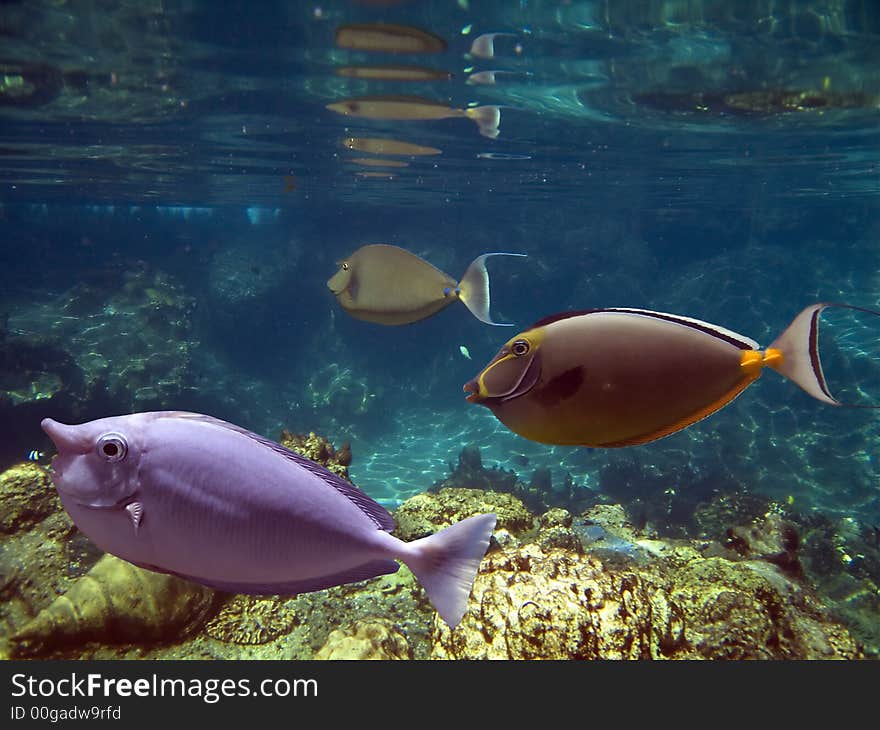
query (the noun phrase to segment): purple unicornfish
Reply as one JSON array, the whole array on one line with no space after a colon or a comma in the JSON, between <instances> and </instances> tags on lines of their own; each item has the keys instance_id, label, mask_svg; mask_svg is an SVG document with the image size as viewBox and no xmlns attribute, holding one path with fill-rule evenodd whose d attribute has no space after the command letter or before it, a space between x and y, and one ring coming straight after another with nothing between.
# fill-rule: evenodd
<instances>
[{"instance_id":1,"label":"purple unicornfish","mask_svg":"<svg viewBox=\"0 0 880 730\"><path fill-rule=\"evenodd\" d=\"M181 412L149 412L101 419L78 425L65 425L46 417L41 425L59 450L53 461L53 479L63 505L78 527L101 549L147 569L169 573L223 591L253 594L299 594L395 572L401 560L413 571L442 619L453 628L462 619L473 583L496 522L495 514L480 514L461 521L432 535L406 543L390 534L395 522L387 511L355 486L306 458L256 434L210 416Z\"/></svg>"}]
</instances>

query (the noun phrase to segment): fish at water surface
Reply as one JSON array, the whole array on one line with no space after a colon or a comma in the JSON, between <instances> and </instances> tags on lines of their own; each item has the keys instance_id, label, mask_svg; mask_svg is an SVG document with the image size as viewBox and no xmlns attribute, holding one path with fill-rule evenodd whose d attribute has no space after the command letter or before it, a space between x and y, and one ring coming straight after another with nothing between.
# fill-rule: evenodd
<instances>
[{"instance_id":1,"label":"fish at water surface","mask_svg":"<svg viewBox=\"0 0 880 730\"><path fill-rule=\"evenodd\" d=\"M499 324L491 320L489 281L484 261L491 256L526 256L513 253L489 253L481 255L470 264L460 282L413 253L395 246L384 244L369 244L360 248L341 262L339 270L326 282L342 308L355 318L386 325L400 325L413 323L431 316L457 300L462 301L475 317L488 324Z\"/></svg>"},{"instance_id":2,"label":"fish at water surface","mask_svg":"<svg viewBox=\"0 0 880 730\"><path fill-rule=\"evenodd\" d=\"M475 576L497 519L493 513L469 517L433 535L406 543L390 534L395 525L390 513L353 485L302 456L245 429L205 415L166 411L105 418L78 425L65 425L48 418L41 425L57 447L52 477L63 505L76 524L99 548L149 570L170 573L219 590L253 594L299 594L397 571L399 559L412 569L440 615L452 628L461 620Z\"/></svg>"},{"instance_id":3,"label":"fish at water surface","mask_svg":"<svg viewBox=\"0 0 880 730\"><path fill-rule=\"evenodd\" d=\"M375 120L414 121L427 121L461 117L470 119L475 122L481 135L494 139L499 136L500 114L500 107L496 105L477 106L465 109L454 107L417 96L403 95L369 96L346 99L325 105L327 109L338 114Z\"/></svg>"},{"instance_id":4,"label":"fish at water surface","mask_svg":"<svg viewBox=\"0 0 880 730\"><path fill-rule=\"evenodd\" d=\"M611 308L565 313L545 318L507 342L481 372L464 386L467 401L487 406L506 427L527 439L548 444L599 447L622 447L650 442L686 428L729 403L760 375L764 366L770 366L822 402L839 405L827 388L818 353L818 316L825 307L842 307L880 316L878 312L848 305L821 303L806 307L768 348L761 352L757 342L713 324L686 317L641 309Z\"/></svg>"}]
</instances>

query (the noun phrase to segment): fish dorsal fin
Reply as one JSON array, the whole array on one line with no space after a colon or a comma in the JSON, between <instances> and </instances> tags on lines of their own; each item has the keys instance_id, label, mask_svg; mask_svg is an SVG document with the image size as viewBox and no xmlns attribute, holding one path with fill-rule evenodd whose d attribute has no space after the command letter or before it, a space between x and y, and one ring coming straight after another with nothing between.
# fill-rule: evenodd
<instances>
[{"instance_id":1,"label":"fish dorsal fin","mask_svg":"<svg viewBox=\"0 0 880 730\"><path fill-rule=\"evenodd\" d=\"M324 467L274 441L231 423L207 415L184 412L167 412L168 416L197 420L233 431L245 436L291 461L315 475L345 496L376 524L377 528L386 531L392 531L396 526L390 513L383 507L357 487Z\"/></svg>"},{"instance_id":2,"label":"fish dorsal fin","mask_svg":"<svg viewBox=\"0 0 880 730\"><path fill-rule=\"evenodd\" d=\"M722 327L693 318L672 314L637 308L611 307L565 312L543 318L532 325L529 329L533 329L551 324L555 322L575 317L593 314L608 313L622 313L650 317L679 324L707 333L725 341L741 349L759 349L759 344L750 338L744 336Z\"/></svg>"}]
</instances>

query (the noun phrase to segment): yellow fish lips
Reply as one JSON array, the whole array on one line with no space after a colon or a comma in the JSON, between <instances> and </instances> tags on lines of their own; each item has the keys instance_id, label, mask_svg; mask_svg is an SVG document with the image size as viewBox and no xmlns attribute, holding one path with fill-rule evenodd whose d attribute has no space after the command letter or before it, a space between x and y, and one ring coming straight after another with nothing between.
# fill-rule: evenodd
<instances>
[{"instance_id":1,"label":"yellow fish lips","mask_svg":"<svg viewBox=\"0 0 880 730\"><path fill-rule=\"evenodd\" d=\"M500 403L520 396L531 390L540 379L541 371L541 358L538 346L533 340L521 335L508 342L479 375L464 385L466 401L473 403Z\"/></svg>"}]
</instances>

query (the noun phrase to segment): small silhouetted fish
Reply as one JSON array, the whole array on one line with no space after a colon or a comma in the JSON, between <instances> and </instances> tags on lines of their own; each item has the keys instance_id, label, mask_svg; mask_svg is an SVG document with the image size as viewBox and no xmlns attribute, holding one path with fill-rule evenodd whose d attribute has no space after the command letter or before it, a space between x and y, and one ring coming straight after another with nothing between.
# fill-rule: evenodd
<instances>
[{"instance_id":1,"label":"small silhouetted fish","mask_svg":"<svg viewBox=\"0 0 880 730\"><path fill-rule=\"evenodd\" d=\"M398 571L398 559L410 567L443 619L453 628L462 618L473 583L496 521L494 513L472 516L425 538L406 543L390 534L395 526L392 516L366 494L323 467L257 434L208 416L181 412L153 412L101 419L79 425L65 425L48 418L40 424L58 448L52 476L63 505L78 526L99 548L146 569L170 573L209 587L235 593L288 595L309 592Z\"/></svg>"},{"instance_id":2,"label":"small silhouetted fish","mask_svg":"<svg viewBox=\"0 0 880 730\"><path fill-rule=\"evenodd\" d=\"M443 81L450 80L453 75L449 72L443 70L416 66L388 65L380 66L344 66L336 69L336 74L343 77L374 80L409 81L415 82L432 81Z\"/></svg>"},{"instance_id":3,"label":"small silhouetted fish","mask_svg":"<svg viewBox=\"0 0 880 730\"><path fill-rule=\"evenodd\" d=\"M464 117L473 120L478 126L481 135L491 138L496 138L499 132L500 116L500 107L492 105L481 106L465 109L452 107L417 96L396 95L398 96L370 96L354 98L328 104L326 108L339 114L377 120L397 120L414 121L435 120Z\"/></svg>"},{"instance_id":4,"label":"small silhouetted fish","mask_svg":"<svg viewBox=\"0 0 880 730\"><path fill-rule=\"evenodd\" d=\"M349 137L342 140L343 146L353 150L375 154L413 155L412 156L441 154L441 150L436 148L392 139L380 138L361 138Z\"/></svg>"},{"instance_id":5,"label":"small silhouetted fish","mask_svg":"<svg viewBox=\"0 0 880 730\"><path fill-rule=\"evenodd\" d=\"M484 261L491 256L523 256L523 254L491 253L481 255L472 262L459 282L420 257L402 248L384 244L371 244L360 248L342 261L336 274L328 280L327 285L343 308L355 318L387 325L400 325L412 323L431 316L457 300L465 304L475 317L488 324L498 324L490 318L489 280Z\"/></svg>"},{"instance_id":6,"label":"small silhouetted fish","mask_svg":"<svg viewBox=\"0 0 880 730\"><path fill-rule=\"evenodd\" d=\"M527 466L530 462L529 457L523 454L514 454L511 458L514 463L520 466Z\"/></svg>"},{"instance_id":7,"label":"small silhouetted fish","mask_svg":"<svg viewBox=\"0 0 880 730\"><path fill-rule=\"evenodd\" d=\"M446 50L447 44L444 39L428 31L412 26L387 23L366 23L339 26L336 31L335 42L338 47L355 50L391 53L438 53Z\"/></svg>"}]
</instances>

